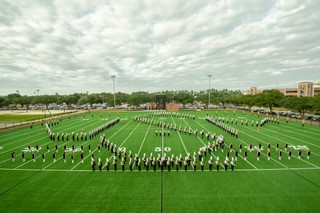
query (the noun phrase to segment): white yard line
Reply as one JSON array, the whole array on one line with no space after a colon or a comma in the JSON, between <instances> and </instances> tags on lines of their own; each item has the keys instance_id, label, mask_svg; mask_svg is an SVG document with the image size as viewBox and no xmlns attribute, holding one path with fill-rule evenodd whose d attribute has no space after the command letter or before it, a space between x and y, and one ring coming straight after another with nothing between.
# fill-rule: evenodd
<instances>
[{"instance_id":1,"label":"white yard line","mask_svg":"<svg viewBox=\"0 0 320 213\"><path fill-rule=\"evenodd\" d=\"M138 151L138 157L140 153L140 152L145 141L150 129L151 125L151 122L148 128L147 132L146 132L142 142Z\"/></svg>"},{"instance_id":2,"label":"white yard line","mask_svg":"<svg viewBox=\"0 0 320 213\"><path fill-rule=\"evenodd\" d=\"M232 171L235 172L253 172L262 171L260 172L267 171L285 171L294 170L298 171L309 170L320 170L320 168L310 167L306 167L304 168L279 168L259 169L239 169ZM32 171L51 172L92 172L92 170L76 170L58 169L48 169L44 170L40 169L23 169L5 168L0 168L0 171ZM217 170L211 170L213 171L208 170L204 170L204 172L217 172L217 173L221 172L225 172L225 170L215 171ZM134 170L132 172L144 172L148 172L145 170L140 170L142 171ZM128 172L131 173L131 172L130 170L125 170L124 172ZM187 170L187 172L195 172L192 170ZM185 172L184 170L180 170L177 172ZM176 170L171 170L170 173L172 172L176 172ZM162 171L160 170L155 171L159 173ZM114 170L110 170L109 172L115 172ZM201 170L197 170L196 172L202 172ZM154 173L154 171L149 171L150 173ZM120 171L120 170L116 172L122 172L124 171ZM169 172L165 170L164 170L164 172ZM230 173L233 173L229 171L227 171Z\"/></svg>"},{"instance_id":3,"label":"white yard line","mask_svg":"<svg viewBox=\"0 0 320 213\"><path fill-rule=\"evenodd\" d=\"M185 150L186 154L188 154L188 152L182 139L180 133L178 129L177 131L178 135L180 139ZM171 117L174 124L176 125L176 124L173 118Z\"/></svg>"}]
</instances>

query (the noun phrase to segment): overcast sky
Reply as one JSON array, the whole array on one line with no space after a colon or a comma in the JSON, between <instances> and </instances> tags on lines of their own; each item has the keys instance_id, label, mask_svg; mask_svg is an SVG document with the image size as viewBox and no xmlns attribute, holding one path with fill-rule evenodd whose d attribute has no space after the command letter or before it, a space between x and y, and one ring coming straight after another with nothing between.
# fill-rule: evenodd
<instances>
[{"instance_id":1,"label":"overcast sky","mask_svg":"<svg viewBox=\"0 0 320 213\"><path fill-rule=\"evenodd\" d=\"M76 92L112 92L112 80L109 75L115 75L116 91L129 93L133 91L194 90L206 90L209 86L208 74L212 75L211 88L220 89L236 89L245 90L252 86L260 88L285 87L294 87L300 81L320 79L320 1L316 0L237 0L231 1L177 0L112 1L52 0L7 0L0 0L0 96L20 90L20 94L32 95L38 88L41 94L68 94Z\"/></svg>"}]
</instances>

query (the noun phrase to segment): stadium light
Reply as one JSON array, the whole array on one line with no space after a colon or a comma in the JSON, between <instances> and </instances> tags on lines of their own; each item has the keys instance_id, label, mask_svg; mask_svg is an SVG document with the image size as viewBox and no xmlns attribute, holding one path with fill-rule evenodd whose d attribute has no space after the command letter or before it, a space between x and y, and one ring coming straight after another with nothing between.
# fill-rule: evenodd
<instances>
[{"instance_id":1,"label":"stadium light","mask_svg":"<svg viewBox=\"0 0 320 213\"><path fill-rule=\"evenodd\" d=\"M39 91L41 90L37 89L36 92L37 90L37 96L39 96Z\"/></svg>"},{"instance_id":2,"label":"stadium light","mask_svg":"<svg viewBox=\"0 0 320 213\"><path fill-rule=\"evenodd\" d=\"M212 75L210 74L206 76L209 78L209 84L208 97L208 108L209 110L210 102L210 91L211 87L210 89L211 85L211 79Z\"/></svg>"},{"instance_id":3,"label":"stadium light","mask_svg":"<svg viewBox=\"0 0 320 213\"><path fill-rule=\"evenodd\" d=\"M113 86L114 100L114 109L116 109L116 102L115 89L115 83L114 79L117 77L115 75L111 75L112 80L113 78Z\"/></svg>"}]
</instances>

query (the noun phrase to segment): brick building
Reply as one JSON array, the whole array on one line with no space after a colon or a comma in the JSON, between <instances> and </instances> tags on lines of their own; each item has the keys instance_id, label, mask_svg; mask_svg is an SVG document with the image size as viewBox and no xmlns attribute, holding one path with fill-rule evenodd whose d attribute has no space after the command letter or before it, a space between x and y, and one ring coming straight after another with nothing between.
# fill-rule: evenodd
<instances>
[{"instance_id":1,"label":"brick building","mask_svg":"<svg viewBox=\"0 0 320 213\"><path fill-rule=\"evenodd\" d=\"M320 94L320 82L319 81L315 81L315 82L299 82L297 88L275 88L278 90L286 96L307 97L312 97L317 94ZM250 94L252 95L256 94L261 93L264 91L262 90L258 90L257 87L249 87L251 88L243 93L244 94Z\"/></svg>"}]
</instances>

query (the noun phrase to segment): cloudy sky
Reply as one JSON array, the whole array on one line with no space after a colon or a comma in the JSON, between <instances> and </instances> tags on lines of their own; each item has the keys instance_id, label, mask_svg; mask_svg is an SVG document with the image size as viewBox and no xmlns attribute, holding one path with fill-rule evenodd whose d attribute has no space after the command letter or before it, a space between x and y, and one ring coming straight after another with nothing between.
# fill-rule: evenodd
<instances>
[{"instance_id":1,"label":"cloudy sky","mask_svg":"<svg viewBox=\"0 0 320 213\"><path fill-rule=\"evenodd\" d=\"M77 92L112 92L112 80L109 75L115 75L116 92L178 90L184 89L197 91L207 89L209 85L207 75L212 74L211 87L217 89L236 89L245 90L252 86L260 88L285 87L294 87L300 81L320 79L320 0L239 0L229 1L218 0L212 1L200 0L155 0L120 1L70 0L7 0L0 0L0 96L20 90L20 94L33 94L38 88L41 94L67 94Z\"/></svg>"}]
</instances>

